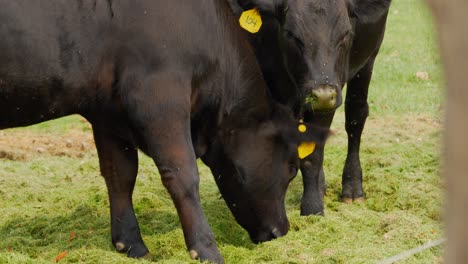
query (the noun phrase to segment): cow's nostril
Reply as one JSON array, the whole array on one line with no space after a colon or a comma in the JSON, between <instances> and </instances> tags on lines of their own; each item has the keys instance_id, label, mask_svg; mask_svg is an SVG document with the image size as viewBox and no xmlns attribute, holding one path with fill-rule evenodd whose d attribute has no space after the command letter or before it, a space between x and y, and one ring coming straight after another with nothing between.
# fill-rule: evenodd
<instances>
[{"instance_id":1,"label":"cow's nostril","mask_svg":"<svg viewBox=\"0 0 468 264\"><path fill-rule=\"evenodd\" d=\"M271 232L271 234L273 238L277 238L282 236L282 234L276 226Z\"/></svg>"},{"instance_id":2,"label":"cow's nostril","mask_svg":"<svg viewBox=\"0 0 468 264\"><path fill-rule=\"evenodd\" d=\"M306 97L305 103L309 105L313 110L334 110L337 106L337 99L338 95L336 89L331 86L319 86L319 87L312 89L311 93Z\"/></svg>"}]
</instances>

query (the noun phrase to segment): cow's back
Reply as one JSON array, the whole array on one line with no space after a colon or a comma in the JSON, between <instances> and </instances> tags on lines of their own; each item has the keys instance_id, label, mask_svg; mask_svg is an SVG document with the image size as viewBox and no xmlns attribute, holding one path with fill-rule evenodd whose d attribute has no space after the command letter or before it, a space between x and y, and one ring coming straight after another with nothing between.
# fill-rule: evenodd
<instances>
[{"instance_id":1,"label":"cow's back","mask_svg":"<svg viewBox=\"0 0 468 264\"><path fill-rule=\"evenodd\" d=\"M88 92L84 92L83 88L89 86L94 71L98 70L99 56L102 40L97 37L100 29L105 27L109 23L111 15L107 2L98 1L95 6L89 1L2 1L0 11L0 107L3 114L0 118L0 128L21 125L27 125L74 112L80 104L86 102Z\"/></svg>"},{"instance_id":2,"label":"cow's back","mask_svg":"<svg viewBox=\"0 0 468 264\"><path fill-rule=\"evenodd\" d=\"M78 69L84 70L86 66L93 66L90 60L98 52L93 52L102 43L98 33L110 24L111 10L106 1L98 1L95 6L88 1L28 1L20 0L18 1L1 1L0 18L1 23L0 32L1 39L0 44L0 75L13 77L21 76L32 81L51 75L67 76L66 74Z\"/></svg>"},{"instance_id":3,"label":"cow's back","mask_svg":"<svg viewBox=\"0 0 468 264\"><path fill-rule=\"evenodd\" d=\"M225 30L237 26L225 18L229 15L227 3L208 0L194 2L186 0L156 1L143 1L137 2L128 0L112 1L20 1L0 1L0 110L3 114L0 118L0 128L28 125L70 114L77 113L81 114L101 110L95 108L115 107L116 85L126 70L131 68L133 72L126 72L126 76L138 76L147 72L168 71L176 72L184 77L191 78L195 75L203 75L210 67L225 73L229 72L239 79L242 73L227 64L241 64L239 56L232 47L237 31ZM220 62L220 53L223 57L224 63Z\"/></svg>"}]
</instances>

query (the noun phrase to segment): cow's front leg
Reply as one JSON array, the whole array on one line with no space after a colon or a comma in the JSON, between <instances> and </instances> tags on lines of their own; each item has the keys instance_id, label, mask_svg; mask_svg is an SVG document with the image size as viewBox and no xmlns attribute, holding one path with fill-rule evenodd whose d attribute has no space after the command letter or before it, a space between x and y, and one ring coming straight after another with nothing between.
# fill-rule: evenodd
<instances>
[{"instance_id":1,"label":"cow's front leg","mask_svg":"<svg viewBox=\"0 0 468 264\"><path fill-rule=\"evenodd\" d=\"M303 178L303 186L304 190L303 195L301 201L301 215L305 216L313 214L320 215L324 215L323 195L325 191L324 174L322 165L323 163L324 150L323 146L317 146L313 154L312 154L301 161L301 171Z\"/></svg>"},{"instance_id":2,"label":"cow's front leg","mask_svg":"<svg viewBox=\"0 0 468 264\"><path fill-rule=\"evenodd\" d=\"M199 191L199 178L195 154L193 149L188 126L188 120L184 120L182 125L178 119L174 119L169 117L164 123L156 122L156 124L160 124L152 134L147 135L146 139L152 143L149 146L149 150L158 168L164 185L170 194L178 213L183 230L185 241L191 257L202 260L207 260L222 263L222 258L217 248L215 239L202 210L200 202Z\"/></svg>"},{"instance_id":3,"label":"cow's front leg","mask_svg":"<svg viewBox=\"0 0 468 264\"><path fill-rule=\"evenodd\" d=\"M111 219L111 228L112 242L118 252L126 252L129 257L143 257L149 252L143 242L133 208L132 199L132 195L138 168L138 159L136 147L125 139L117 137L114 133L110 131L109 126L104 126L102 122L97 122L93 127L94 136L100 163L101 172L104 177L107 186L110 203Z\"/></svg>"},{"instance_id":4,"label":"cow's front leg","mask_svg":"<svg viewBox=\"0 0 468 264\"><path fill-rule=\"evenodd\" d=\"M222 258L218 250L214 236L201 208L199 193L199 180L194 152L191 144L186 136L179 135L179 138L175 137L168 138L166 142L158 144L161 149L155 158L163 183L170 194L178 213L183 230L185 241L191 257L203 261L207 260L218 263L223 263Z\"/></svg>"},{"instance_id":5,"label":"cow's front leg","mask_svg":"<svg viewBox=\"0 0 468 264\"><path fill-rule=\"evenodd\" d=\"M168 191L177 210L182 227L186 244L191 257L202 261L206 260L222 264L223 260L217 247L213 233L202 210L199 194L199 178L195 152L192 143L190 125L190 80L184 86L180 77L172 78L168 75L152 76L147 82L151 86L143 87L144 90L134 89L129 96L129 103L132 122L143 140L142 146L145 151L154 161L159 170L163 184Z\"/></svg>"},{"instance_id":6,"label":"cow's front leg","mask_svg":"<svg viewBox=\"0 0 468 264\"><path fill-rule=\"evenodd\" d=\"M367 100L368 94L368 89L371 78L374 59L371 59L355 77L348 82L348 90L346 95L345 108L345 126L348 137L348 151L342 177L342 198L344 202L349 203L353 201L362 201L364 198L364 194L362 184L362 171L359 153L360 149L361 136L369 111Z\"/></svg>"},{"instance_id":7,"label":"cow's front leg","mask_svg":"<svg viewBox=\"0 0 468 264\"><path fill-rule=\"evenodd\" d=\"M323 197L326 191L325 184L325 177L323 169L324 151L324 145L317 145L315 151L310 155L301 161L301 171L303 179L304 190L301 202L301 215L309 215L313 214L320 215L324 215ZM335 112L320 113L305 112L304 121L320 125L326 127L330 127Z\"/></svg>"}]
</instances>

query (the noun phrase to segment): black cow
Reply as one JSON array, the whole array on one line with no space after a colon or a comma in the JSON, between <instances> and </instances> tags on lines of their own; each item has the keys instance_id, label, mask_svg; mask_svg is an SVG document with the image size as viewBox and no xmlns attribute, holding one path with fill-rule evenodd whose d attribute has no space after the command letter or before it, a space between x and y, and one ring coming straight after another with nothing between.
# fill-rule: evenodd
<instances>
[{"instance_id":1,"label":"black cow","mask_svg":"<svg viewBox=\"0 0 468 264\"><path fill-rule=\"evenodd\" d=\"M309 0L291 0L290 5L290 12L286 20L285 29L290 37L290 48L295 47L303 59L300 65L292 55L289 65L299 67L291 72L302 74L297 77L300 87L304 87L305 97L304 120L327 127L331 124L335 110L342 102L341 90L347 82L347 90L345 102L345 126L348 136L348 152L342 176L342 198L344 202L364 199L364 193L362 187L362 171L360 163L359 154L361 135L369 110L367 101L369 84L371 79L374 62L383 40L390 0L341 0L331 1ZM301 207L301 215L318 214L323 214L323 204L322 197L325 191L323 164L323 146L319 146L316 151L301 162L301 171L303 176L304 190Z\"/></svg>"},{"instance_id":2,"label":"black cow","mask_svg":"<svg viewBox=\"0 0 468 264\"><path fill-rule=\"evenodd\" d=\"M363 199L364 195L362 188L362 172L359 157L360 138L368 112L367 94L374 62L383 39L390 0L289 0L284 27L277 31L279 44L277 50L284 55L285 63L276 55L270 58L264 54L264 47L274 39L275 34L250 34L250 40L255 48L256 54L270 89L275 100L292 108L298 118L326 127L330 127L336 108L342 104L341 90L346 82L348 89L346 97L346 130L348 134L348 153L343 173L342 199L346 202ZM323 214L323 203L322 199L325 189L323 166L323 147L317 147L316 151L301 162L301 171L303 176L304 190L301 207L301 215ZM231 7L238 16L247 7L233 0L229 0ZM292 77L292 82L288 87L287 82L289 76L285 74L284 67Z\"/></svg>"},{"instance_id":3,"label":"black cow","mask_svg":"<svg viewBox=\"0 0 468 264\"><path fill-rule=\"evenodd\" d=\"M159 170L164 185L170 193L180 218L187 247L192 258L222 262L214 237L204 215L199 201L196 157L200 157L211 168L222 195L236 219L248 232L254 242L266 241L287 233L289 225L284 208L284 198L288 184L295 175L299 164L297 148L301 142L315 141L319 147L328 135L327 130L313 127L307 124L298 125L289 110L277 104L271 99L250 45L225 1L207 0L134 1L128 0L98 1L47 1L18 0L0 1L0 129L29 125L72 114L81 114L92 124L102 174L105 179L110 200L112 241L118 251L125 252L132 257L142 257L149 252L142 240L132 204L132 194L138 169L137 148L152 157ZM278 10L282 10L283 1L267 1L263 3L259 0L257 6L264 16L265 24L279 26L281 19L277 19Z\"/></svg>"}]
</instances>

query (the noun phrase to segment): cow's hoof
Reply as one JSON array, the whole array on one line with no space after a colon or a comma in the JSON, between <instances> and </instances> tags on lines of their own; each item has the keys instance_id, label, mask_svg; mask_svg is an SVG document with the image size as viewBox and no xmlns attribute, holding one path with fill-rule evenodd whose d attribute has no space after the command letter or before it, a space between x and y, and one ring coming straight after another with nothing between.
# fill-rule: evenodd
<instances>
[{"instance_id":1,"label":"cow's hoof","mask_svg":"<svg viewBox=\"0 0 468 264\"><path fill-rule=\"evenodd\" d=\"M301 206L301 210L300 215L303 216L315 215L324 216L324 210L323 205L308 205L304 203L302 203Z\"/></svg>"},{"instance_id":2,"label":"cow's hoof","mask_svg":"<svg viewBox=\"0 0 468 264\"><path fill-rule=\"evenodd\" d=\"M351 198L342 198L342 202L346 204L352 204L353 203L353 199Z\"/></svg>"},{"instance_id":3,"label":"cow's hoof","mask_svg":"<svg viewBox=\"0 0 468 264\"><path fill-rule=\"evenodd\" d=\"M318 216L325 216L325 215L324 211L313 211L301 210L301 211L300 215L303 216L317 215Z\"/></svg>"},{"instance_id":4,"label":"cow's hoof","mask_svg":"<svg viewBox=\"0 0 468 264\"><path fill-rule=\"evenodd\" d=\"M150 261L152 260L152 256L149 252L143 256L142 259L144 259Z\"/></svg>"},{"instance_id":5,"label":"cow's hoof","mask_svg":"<svg viewBox=\"0 0 468 264\"><path fill-rule=\"evenodd\" d=\"M365 198L363 197L358 197L360 198L355 198L353 202L358 203L364 203L365 202Z\"/></svg>"},{"instance_id":6,"label":"cow's hoof","mask_svg":"<svg viewBox=\"0 0 468 264\"><path fill-rule=\"evenodd\" d=\"M202 262L217 263L222 264L225 262L224 261L216 246L214 247L206 248L202 250L203 249L190 249L189 252L190 256L192 259L196 259Z\"/></svg>"},{"instance_id":7,"label":"cow's hoof","mask_svg":"<svg viewBox=\"0 0 468 264\"><path fill-rule=\"evenodd\" d=\"M365 202L365 198L363 197L359 197L357 198L342 198L342 202L346 204L359 203L363 203Z\"/></svg>"},{"instance_id":8,"label":"cow's hoof","mask_svg":"<svg viewBox=\"0 0 468 264\"><path fill-rule=\"evenodd\" d=\"M132 244L130 246L122 242L116 242L115 245L116 250L121 253L126 253L128 257L135 258L146 258L149 254L149 252L146 246L141 242Z\"/></svg>"}]
</instances>

